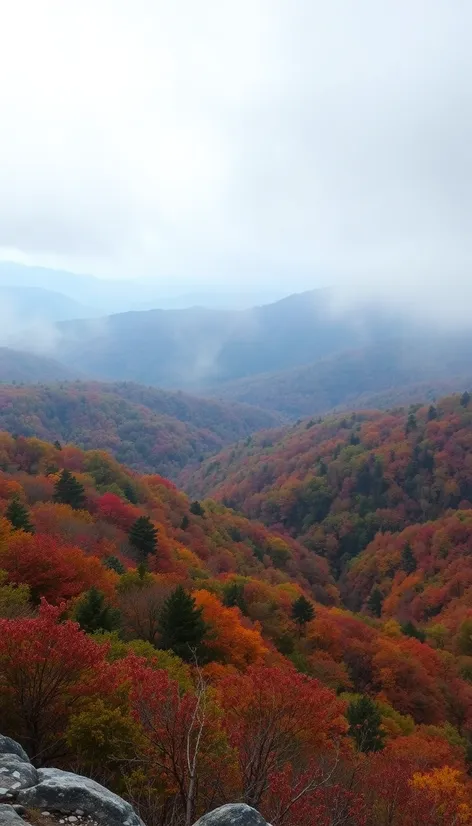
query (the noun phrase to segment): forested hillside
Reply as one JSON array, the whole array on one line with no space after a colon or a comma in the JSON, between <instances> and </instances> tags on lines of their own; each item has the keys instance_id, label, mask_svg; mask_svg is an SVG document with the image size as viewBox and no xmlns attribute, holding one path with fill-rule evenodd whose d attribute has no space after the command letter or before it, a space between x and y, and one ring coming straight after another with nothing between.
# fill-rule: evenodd
<instances>
[{"instance_id":1,"label":"forested hillside","mask_svg":"<svg viewBox=\"0 0 472 826\"><path fill-rule=\"evenodd\" d=\"M43 386L0 386L0 428L25 436L34 436L51 441L72 442L85 448L103 448L113 453L119 461L145 472L157 472L174 479L183 467L195 465L203 458L220 450L224 446L247 436L259 429L272 426L280 421L278 415L241 404L202 399L179 392L168 392L129 383L114 384L74 382Z\"/></svg>"},{"instance_id":2,"label":"forested hillside","mask_svg":"<svg viewBox=\"0 0 472 826\"><path fill-rule=\"evenodd\" d=\"M384 408L411 402L424 402L472 385L471 355L472 349L470 338L463 336L438 335L433 338L424 334L420 337L407 336L403 339L394 338L387 341L376 341L361 349L352 349L319 360L313 364L285 371L249 377L217 386L211 392L220 399L243 402L281 413L291 419L324 414L334 409L371 408Z\"/></svg>"},{"instance_id":3,"label":"forested hillside","mask_svg":"<svg viewBox=\"0 0 472 826\"><path fill-rule=\"evenodd\" d=\"M257 434L246 443L240 443L208 461L187 482L192 494L213 496L247 515L284 530L327 557L339 575L349 561L367 547L378 531L403 531L406 526L438 518L452 510L472 508L472 486L470 472L472 440L472 406L469 393L440 399L438 404L388 412L359 412L306 421L291 428Z\"/></svg>"},{"instance_id":4,"label":"forested hillside","mask_svg":"<svg viewBox=\"0 0 472 826\"><path fill-rule=\"evenodd\" d=\"M83 451L1 433L0 439L0 730L21 740L36 764L80 768L131 799L149 826L189 822L219 803L240 799L258 808L276 826L405 826L465 824L472 822L472 785L469 775L472 735L472 657L435 635L424 643L389 617L356 615L343 608L325 559L286 536L282 536L211 501L191 501L161 476L138 476L101 451ZM380 415L359 423L369 429L374 442ZM452 402L447 416L464 417Z\"/></svg>"},{"instance_id":5,"label":"forested hillside","mask_svg":"<svg viewBox=\"0 0 472 826\"><path fill-rule=\"evenodd\" d=\"M2 383L23 382L27 383L50 382L74 379L79 375L79 371L68 368L54 359L28 352L20 351L5 347L0 347L0 389Z\"/></svg>"}]
</instances>

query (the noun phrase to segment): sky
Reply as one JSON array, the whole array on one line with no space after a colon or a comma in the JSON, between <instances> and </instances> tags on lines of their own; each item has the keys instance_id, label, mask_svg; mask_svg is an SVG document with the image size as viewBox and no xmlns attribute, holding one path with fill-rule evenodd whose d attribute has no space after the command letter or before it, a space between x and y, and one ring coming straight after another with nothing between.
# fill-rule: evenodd
<instances>
[{"instance_id":1,"label":"sky","mask_svg":"<svg viewBox=\"0 0 472 826\"><path fill-rule=\"evenodd\" d=\"M347 296L360 291L380 292L393 300L453 305L461 311L472 294L472 51L470 47L472 4L464 0L150 0L14 0L0 0L0 193L0 258L111 277L180 281L191 287L202 284L281 285L291 289L335 285Z\"/></svg>"}]
</instances>

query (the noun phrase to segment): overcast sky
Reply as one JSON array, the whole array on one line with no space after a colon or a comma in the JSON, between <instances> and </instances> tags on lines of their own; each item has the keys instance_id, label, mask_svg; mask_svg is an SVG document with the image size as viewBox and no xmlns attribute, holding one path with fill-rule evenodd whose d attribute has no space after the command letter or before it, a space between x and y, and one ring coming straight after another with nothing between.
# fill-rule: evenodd
<instances>
[{"instance_id":1,"label":"overcast sky","mask_svg":"<svg viewBox=\"0 0 472 826\"><path fill-rule=\"evenodd\" d=\"M106 275L172 277L195 283L225 280L251 284L276 281L293 287L326 284L392 286L406 294L426 288L439 296L472 288L472 48L472 3L467 0L79 0L0 0L0 243L1 257Z\"/></svg>"}]
</instances>

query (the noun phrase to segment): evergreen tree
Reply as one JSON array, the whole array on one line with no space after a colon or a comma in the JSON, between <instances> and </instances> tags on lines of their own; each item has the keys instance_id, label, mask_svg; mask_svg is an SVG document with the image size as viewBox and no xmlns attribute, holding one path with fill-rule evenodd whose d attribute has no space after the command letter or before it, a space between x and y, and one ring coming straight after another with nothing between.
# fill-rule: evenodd
<instances>
[{"instance_id":1,"label":"evergreen tree","mask_svg":"<svg viewBox=\"0 0 472 826\"><path fill-rule=\"evenodd\" d=\"M417 420L415 415L413 411L411 411L408 416L407 422L405 430L406 435L407 435L411 432L415 431L417 428Z\"/></svg>"},{"instance_id":2,"label":"evergreen tree","mask_svg":"<svg viewBox=\"0 0 472 826\"><path fill-rule=\"evenodd\" d=\"M139 563L145 563L149 555L155 553L157 548L157 530L148 516L140 516L133 524L130 529L128 537L130 544L137 550L137 558Z\"/></svg>"},{"instance_id":3,"label":"evergreen tree","mask_svg":"<svg viewBox=\"0 0 472 826\"><path fill-rule=\"evenodd\" d=\"M193 501L190 506L190 511L193 515L202 517L205 515L205 511L203 507L199 501Z\"/></svg>"},{"instance_id":4,"label":"evergreen tree","mask_svg":"<svg viewBox=\"0 0 472 826\"><path fill-rule=\"evenodd\" d=\"M55 448L59 451L63 450L62 449L62 446L60 442L57 440L53 443Z\"/></svg>"},{"instance_id":5,"label":"evergreen tree","mask_svg":"<svg viewBox=\"0 0 472 826\"><path fill-rule=\"evenodd\" d=\"M76 477L71 474L69 470L65 469L62 472L55 485L53 498L55 502L69 505L74 509L82 509L85 504L85 493L83 485L78 481Z\"/></svg>"},{"instance_id":6,"label":"evergreen tree","mask_svg":"<svg viewBox=\"0 0 472 826\"><path fill-rule=\"evenodd\" d=\"M116 573L120 575L124 574L126 570L125 567L119 559L116 556L112 555L104 559L103 563L105 567L116 572Z\"/></svg>"},{"instance_id":7,"label":"evergreen tree","mask_svg":"<svg viewBox=\"0 0 472 826\"><path fill-rule=\"evenodd\" d=\"M430 405L429 409L428 410L428 420L430 421L436 419L438 414L436 409L434 405Z\"/></svg>"},{"instance_id":8,"label":"evergreen tree","mask_svg":"<svg viewBox=\"0 0 472 826\"><path fill-rule=\"evenodd\" d=\"M417 562L412 549L410 543L407 543L404 547L402 553L402 567L406 574L410 574L416 571L417 567Z\"/></svg>"},{"instance_id":9,"label":"evergreen tree","mask_svg":"<svg viewBox=\"0 0 472 826\"><path fill-rule=\"evenodd\" d=\"M15 530L22 530L29 533L34 533L34 528L30 521L28 509L23 505L17 497L14 497L9 503L5 512L5 515Z\"/></svg>"},{"instance_id":10,"label":"evergreen tree","mask_svg":"<svg viewBox=\"0 0 472 826\"><path fill-rule=\"evenodd\" d=\"M402 625L401 626L402 633L406 636L412 637L417 639L422 642L424 642L426 638L426 633L419 628L410 620Z\"/></svg>"},{"instance_id":11,"label":"evergreen tree","mask_svg":"<svg viewBox=\"0 0 472 826\"><path fill-rule=\"evenodd\" d=\"M120 627L120 612L115 608L107 604L104 593L93 587L85 593L75 609L75 619L86 633L94 633L98 631L113 631Z\"/></svg>"},{"instance_id":12,"label":"evergreen tree","mask_svg":"<svg viewBox=\"0 0 472 826\"><path fill-rule=\"evenodd\" d=\"M193 597L182 586L178 586L164 604L160 619L161 647L172 651L184 660L191 661L194 657L201 658L204 652L203 643L207 628L202 616L202 608L197 608Z\"/></svg>"},{"instance_id":13,"label":"evergreen tree","mask_svg":"<svg viewBox=\"0 0 472 826\"><path fill-rule=\"evenodd\" d=\"M238 607L242 613L247 615L248 611L244 595L244 582L231 581L223 590L223 604L227 607Z\"/></svg>"},{"instance_id":14,"label":"evergreen tree","mask_svg":"<svg viewBox=\"0 0 472 826\"><path fill-rule=\"evenodd\" d=\"M314 618L315 614L313 604L302 595L292 604L292 618L298 624L300 636L306 625L306 624Z\"/></svg>"},{"instance_id":15,"label":"evergreen tree","mask_svg":"<svg viewBox=\"0 0 472 826\"><path fill-rule=\"evenodd\" d=\"M189 524L189 519L187 515L188 514L184 514L180 525L180 529L184 531L188 530Z\"/></svg>"},{"instance_id":16,"label":"evergreen tree","mask_svg":"<svg viewBox=\"0 0 472 826\"><path fill-rule=\"evenodd\" d=\"M460 404L464 407L468 407L471 397L469 392L465 391L462 395L460 400Z\"/></svg>"},{"instance_id":17,"label":"evergreen tree","mask_svg":"<svg viewBox=\"0 0 472 826\"><path fill-rule=\"evenodd\" d=\"M374 616L379 617L381 616L382 607L383 603L383 596L379 588L376 586L372 591L369 598L367 605L368 608Z\"/></svg>"},{"instance_id":18,"label":"evergreen tree","mask_svg":"<svg viewBox=\"0 0 472 826\"><path fill-rule=\"evenodd\" d=\"M376 752L382 750L384 746L384 734L381 727L382 722L380 713L374 701L367 696L363 696L358 699L351 701L347 710L347 718L349 725L349 734L353 739L356 745L357 750L365 753L370 752Z\"/></svg>"},{"instance_id":19,"label":"evergreen tree","mask_svg":"<svg viewBox=\"0 0 472 826\"><path fill-rule=\"evenodd\" d=\"M138 500L136 491L134 487L130 482L126 482L123 487L123 492L128 501L133 504L137 504Z\"/></svg>"}]
</instances>

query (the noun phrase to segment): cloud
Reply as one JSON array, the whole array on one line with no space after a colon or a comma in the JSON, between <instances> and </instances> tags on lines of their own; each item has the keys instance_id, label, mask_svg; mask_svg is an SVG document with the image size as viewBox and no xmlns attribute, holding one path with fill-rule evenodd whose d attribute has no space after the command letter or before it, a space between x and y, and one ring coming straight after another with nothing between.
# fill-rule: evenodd
<instances>
[{"instance_id":1,"label":"cloud","mask_svg":"<svg viewBox=\"0 0 472 826\"><path fill-rule=\"evenodd\" d=\"M472 55L469 42L472 6L435 0L297 0L172 0L84 0L78 5L56 0L17 0L4 6L1 15L3 39L0 55L0 153L0 246L22 260L116 276L171 278L190 283L283 284L289 289L336 284L348 296L379 294L401 304L443 310L445 303L456 316L472 297L470 219L472 211Z\"/></svg>"}]
</instances>

